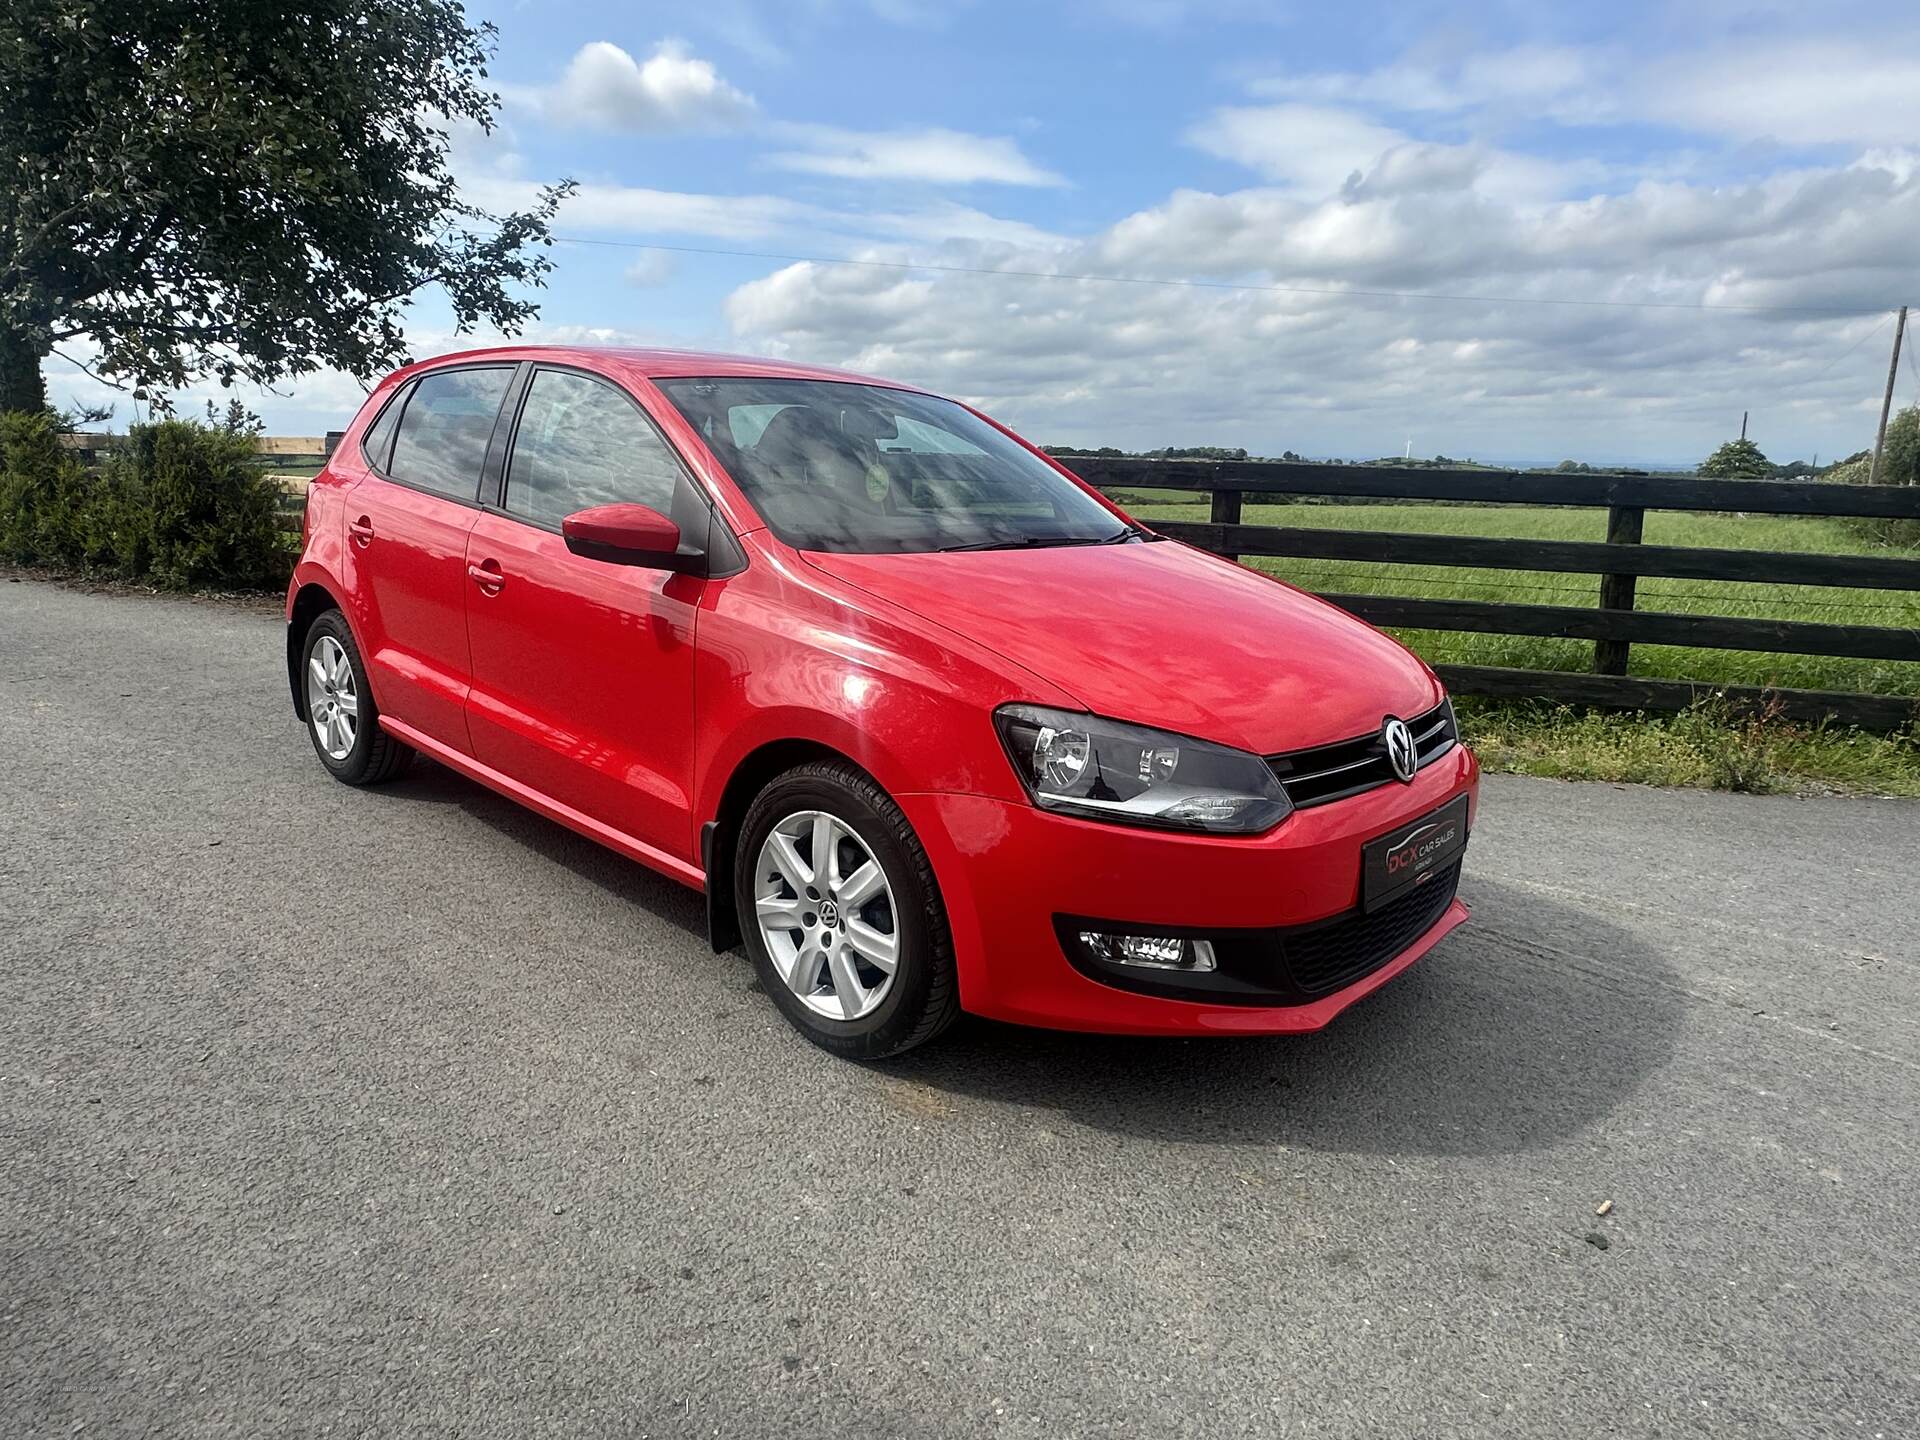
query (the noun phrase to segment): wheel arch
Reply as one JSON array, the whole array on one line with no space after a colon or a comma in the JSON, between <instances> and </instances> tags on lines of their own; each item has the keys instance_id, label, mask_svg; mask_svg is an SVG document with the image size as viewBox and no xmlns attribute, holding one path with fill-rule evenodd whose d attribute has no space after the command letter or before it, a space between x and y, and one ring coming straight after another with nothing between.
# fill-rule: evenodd
<instances>
[{"instance_id":1,"label":"wheel arch","mask_svg":"<svg viewBox=\"0 0 1920 1440\"><path fill-rule=\"evenodd\" d=\"M700 832L702 865L706 876L705 890L709 941L716 952L728 951L742 942L741 922L733 890L732 877L741 823L753 799L776 777L809 762L827 761L845 764L880 785L870 770L845 752L817 739L785 738L766 742L745 754L727 777L714 817L703 825Z\"/></svg>"},{"instance_id":2,"label":"wheel arch","mask_svg":"<svg viewBox=\"0 0 1920 1440\"><path fill-rule=\"evenodd\" d=\"M303 721L307 716L302 701L300 666L306 637L314 621L328 609L339 609L346 617L346 608L326 584L311 580L297 587L289 601L287 613L286 656L288 679L294 711ZM348 626L352 629L352 617L347 617Z\"/></svg>"}]
</instances>

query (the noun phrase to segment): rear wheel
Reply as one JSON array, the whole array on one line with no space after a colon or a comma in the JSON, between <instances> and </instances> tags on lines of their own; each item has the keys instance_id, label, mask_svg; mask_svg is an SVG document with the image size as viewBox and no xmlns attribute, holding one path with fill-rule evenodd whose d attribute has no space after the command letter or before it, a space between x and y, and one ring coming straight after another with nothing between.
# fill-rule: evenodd
<instances>
[{"instance_id":1,"label":"rear wheel","mask_svg":"<svg viewBox=\"0 0 1920 1440\"><path fill-rule=\"evenodd\" d=\"M776 779L755 799L742 824L733 883L741 926L764 988L795 1027L821 1047L848 1058L875 1059L899 1053L933 1038L958 1015L958 1000L950 934L927 858L903 813L878 785L850 764L825 762L804 765Z\"/></svg>"},{"instance_id":2,"label":"rear wheel","mask_svg":"<svg viewBox=\"0 0 1920 1440\"><path fill-rule=\"evenodd\" d=\"M381 728L358 648L342 613L333 608L316 617L307 633L301 671L303 708L308 718L309 734L321 762L335 778L352 785L376 784L395 778L405 770L413 758L414 751Z\"/></svg>"}]
</instances>

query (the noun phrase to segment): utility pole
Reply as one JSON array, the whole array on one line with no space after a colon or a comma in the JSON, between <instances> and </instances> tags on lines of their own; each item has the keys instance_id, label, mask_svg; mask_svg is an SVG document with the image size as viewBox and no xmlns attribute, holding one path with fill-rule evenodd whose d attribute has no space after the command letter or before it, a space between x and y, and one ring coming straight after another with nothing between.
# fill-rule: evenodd
<instances>
[{"instance_id":1,"label":"utility pole","mask_svg":"<svg viewBox=\"0 0 1920 1440\"><path fill-rule=\"evenodd\" d=\"M1869 484L1879 484L1882 455L1897 375L1898 365L1908 310L1905 304L1899 309L1886 389L1870 469Z\"/></svg>"},{"instance_id":2,"label":"utility pole","mask_svg":"<svg viewBox=\"0 0 1920 1440\"><path fill-rule=\"evenodd\" d=\"M1740 437L1742 441L1746 440L1749 415L1749 412L1743 410L1743 416Z\"/></svg>"}]
</instances>

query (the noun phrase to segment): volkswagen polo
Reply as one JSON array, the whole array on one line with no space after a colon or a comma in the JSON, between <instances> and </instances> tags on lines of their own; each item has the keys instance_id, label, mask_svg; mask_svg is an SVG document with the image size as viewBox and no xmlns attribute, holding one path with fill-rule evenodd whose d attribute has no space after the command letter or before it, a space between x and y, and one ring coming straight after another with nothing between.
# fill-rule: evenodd
<instances>
[{"instance_id":1,"label":"volkswagen polo","mask_svg":"<svg viewBox=\"0 0 1920 1440\"><path fill-rule=\"evenodd\" d=\"M1477 802L1477 769L1434 672L1391 638L1304 592L1152 531L1037 449L968 406L893 382L770 361L657 351L507 347L444 357L397 371L374 391L309 489L302 549L287 595L287 665L294 703L323 767L350 786L394 780L420 754L700 891L714 949L745 945L772 1000L810 1040L848 1057L883 1057L928 1040L962 1012L1029 1024L1134 1035L1311 1031L1410 965L1467 916L1454 891Z\"/></svg>"}]
</instances>

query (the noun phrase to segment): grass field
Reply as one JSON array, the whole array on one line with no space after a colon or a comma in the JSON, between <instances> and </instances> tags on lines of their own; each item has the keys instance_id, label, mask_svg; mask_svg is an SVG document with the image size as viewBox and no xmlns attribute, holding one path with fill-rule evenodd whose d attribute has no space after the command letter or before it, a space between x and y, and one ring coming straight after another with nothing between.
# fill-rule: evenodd
<instances>
[{"instance_id":1,"label":"grass field","mask_svg":"<svg viewBox=\"0 0 1920 1440\"><path fill-rule=\"evenodd\" d=\"M1597 606L1599 577L1573 574L1262 557L1248 563L1310 590L1582 606ZM1604 541L1606 516L1603 509L1412 504L1246 504L1242 516L1246 524L1564 540ZM1738 616L1920 629L1920 593L1655 578L1639 580L1636 608L1692 614ZM1897 662L1637 644L1631 650L1630 670L1635 675L1746 684L1920 695L1920 662ZM1874 545L1833 519L1649 511L1643 538L1651 544L1842 554L1911 555L1917 552ZM1592 665L1591 641L1402 629L1396 633L1429 661L1584 671ZM1123 504L1143 520L1208 520L1208 501L1175 493L1134 492Z\"/></svg>"}]
</instances>

